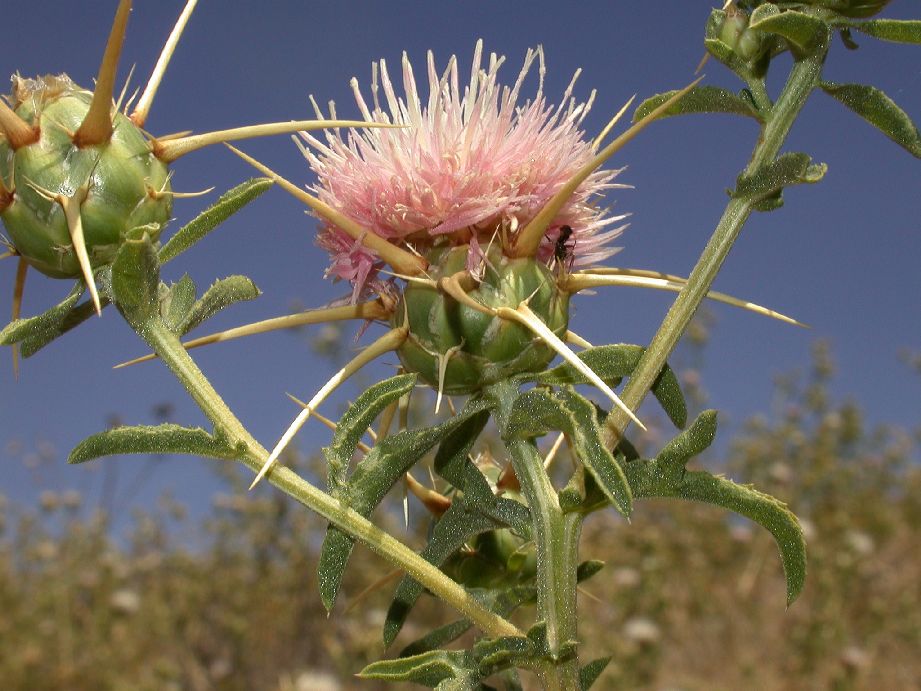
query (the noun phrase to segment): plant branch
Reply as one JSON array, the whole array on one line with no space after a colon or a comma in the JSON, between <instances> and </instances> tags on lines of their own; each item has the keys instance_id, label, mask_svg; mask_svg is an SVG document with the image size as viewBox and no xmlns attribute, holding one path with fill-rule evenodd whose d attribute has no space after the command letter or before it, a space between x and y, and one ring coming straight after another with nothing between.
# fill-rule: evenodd
<instances>
[{"instance_id":1,"label":"plant branch","mask_svg":"<svg viewBox=\"0 0 921 691\"><path fill-rule=\"evenodd\" d=\"M472 621L490 637L523 636L522 632L510 622L485 608L469 592L407 546L379 528L358 513L311 484L286 467L278 467L268 476L271 483L299 502L317 513L405 572ZM238 451L239 460L256 473L264 465L269 453L248 432L217 393L189 355L178 338L158 316L134 329L167 365L228 443Z\"/></svg>"},{"instance_id":2,"label":"plant branch","mask_svg":"<svg viewBox=\"0 0 921 691\"><path fill-rule=\"evenodd\" d=\"M522 493L527 501L533 521L533 536L537 552L536 578L538 619L545 623L548 648L554 654L561 653L566 645L577 641L577 589L578 545L582 518L574 514L564 514L560 506L557 493L550 482L542 457L533 441L521 439L504 439ZM546 690L574 690L579 688L577 656L573 656L539 669L539 674ZM496 415L500 429L504 429L518 392L516 385L501 381L492 386L488 393L497 404Z\"/></svg>"},{"instance_id":3,"label":"plant branch","mask_svg":"<svg viewBox=\"0 0 921 691\"><path fill-rule=\"evenodd\" d=\"M631 410L637 410L705 297L744 224L755 207L755 199L735 196L728 204L718 224L687 281L646 350L623 392L622 399ZM794 63L783 91L767 116L765 126L743 175L750 177L774 161L780 150L796 117L819 81L828 44L826 39L809 55L798 60ZM629 418L619 409L614 408L608 416L605 427L605 442L612 447L620 437L629 423Z\"/></svg>"}]
</instances>

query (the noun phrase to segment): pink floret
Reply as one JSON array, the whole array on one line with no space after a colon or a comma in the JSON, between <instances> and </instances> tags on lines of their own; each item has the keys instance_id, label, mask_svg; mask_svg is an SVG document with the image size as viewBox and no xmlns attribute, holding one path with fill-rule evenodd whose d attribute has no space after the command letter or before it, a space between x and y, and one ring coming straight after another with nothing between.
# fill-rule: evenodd
<instances>
[{"instance_id":1,"label":"pink floret","mask_svg":"<svg viewBox=\"0 0 921 691\"><path fill-rule=\"evenodd\" d=\"M319 198L372 232L402 247L424 253L438 237L471 247L469 266L476 267L485 245L495 233L510 241L596 152L580 128L595 95L582 104L571 95L578 73L573 77L558 106L548 105L542 88L545 71L543 49L529 50L516 82L511 87L498 84L497 75L504 58L492 54L484 67L481 42L477 43L469 81L461 87L456 58L452 56L444 73L438 75L431 51L427 59L429 91L427 100L420 99L411 65L404 53L402 64L403 97L397 96L384 59L373 66L370 107L353 78L352 87L360 111L366 120L406 126L400 129L328 131L324 141L304 132L302 150L319 179L313 189ZM547 262L553 261L555 240L562 225L571 226L571 264L578 266L598 263L618 250L609 244L624 231L623 215L611 216L594 202L606 190L623 186L612 182L619 171L595 171L578 188L550 224L538 257ZM368 282L383 265L377 255L326 222L317 242L331 253L333 261L327 275L353 282L355 299L368 290ZM538 68L538 88L534 98L518 103L523 83L536 61ZM330 104L330 117L336 117L334 105Z\"/></svg>"}]
</instances>

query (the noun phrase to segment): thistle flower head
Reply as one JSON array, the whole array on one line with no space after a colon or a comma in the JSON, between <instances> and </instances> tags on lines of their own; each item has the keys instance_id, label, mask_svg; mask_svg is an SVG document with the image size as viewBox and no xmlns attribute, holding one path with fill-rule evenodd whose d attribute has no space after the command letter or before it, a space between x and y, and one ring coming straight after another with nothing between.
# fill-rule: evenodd
<instances>
[{"instance_id":1,"label":"thistle flower head","mask_svg":"<svg viewBox=\"0 0 921 691\"><path fill-rule=\"evenodd\" d=\"M431 51L427 58L428 98L420 96L412 67L404 53L402 64L403 96L398 95L384 59L373 66L370 105L354 78L351 83L358 106L365 120L406 126L401 129L329 131L323 141L307 133L300 134L309 146L300 147L319 179L313 190L322 201L389 243L424 254L435 244L468 245L468 269L480 265L487 244L513 247L517 234L595 153L592 143L584 139L581 124L591 108L594 91L586 102L578 102L573 95L577 71L558 105L550 105L544 91L545 67L543 49L529 50L514 85L502 86L497 77L505 58L493 54L483 63L482 42L477 43L468 83L463 86L457 61L453 55L443 73L439 74ZM600 192L618 186L612 182L618 171L596 171L581 184L550 223L538 253L539 260L551 262L562 226L573 229L567 242L574 265L598 263L617 250L609 245L622 231L624 226L612 227L625 216L610 216L595 203ZM328 274L354 282L356 298L383 263L377 254L326 220L317 241L333 256ZM523 98L524 81L537 64L538 88L533 98ZM330 103L331 117L335 117L335 105Z\"/></svg>"}]
</instances>

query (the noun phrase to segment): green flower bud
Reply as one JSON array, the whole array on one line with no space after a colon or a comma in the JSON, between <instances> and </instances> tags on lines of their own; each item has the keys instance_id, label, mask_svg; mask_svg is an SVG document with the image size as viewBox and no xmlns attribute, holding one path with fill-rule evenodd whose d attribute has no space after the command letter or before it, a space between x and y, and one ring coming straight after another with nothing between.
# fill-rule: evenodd
<instances>
[{"instance_id":1,"label":"green flower bud","mask_svg":"<svg viewBox=\"0 0 921 691\"><path fill-rule=\"evenodd\" d=\"M151 145L143 132L123 114L115 113L113 121L114 131L109 142L79 148L72 139L89 111L92 94L76 85L65 75L31 79L15 78L11 102L17 115L40 134L34 143L15 148L6 140L0 141L0 187L14 191L1 206L0 215L17 252L39 271L54 277L73 278L81 275L64 209L56 197L73 198L82 187L87 194L78 207L85 243L91 264L95 267L111 263L127 232L143 225L155 240L170 218L172 199L167 167L153 155Z\"/></svg>"},{"instance_id":2,"label":"green flower bud","mask_svg":"<svg viewBox=\"0 0 921 691\"><path fill-rule=\"evenodd\" d=\"M393 326L399 326L408 321L409 337L397 352L405 370L416 373L434 388L439 385L439 367L443 359L448 358L442 391L448 394L470 394L483 386L522 372L541 371L553 358L556 352L523 325L497 316L493 316L461 303L433 286L411 282L404 292L393 318ZM568 322L568 294L560 290L551 271L541 262L528 258L510 259L495 248L490 251L482 282L467 295L487 308L507 307L513 309L526 299L531 310L558 336L564 336ZM468 251L466 246L435 248L427 258L430 262L429 275L436 281L464 270Z\"/></svg>"},{"instance_id":3,"label":"green flower bud","mask_svg":"<svg viewBox=\"0 0 921 691\"><path fill-rule=\"evenodd\" d=\"M511 581L525 582L533 578L536 572L536 552L533 542L526 542L507 529L499 529L479 534L469 541L469 549L465 548L451 556L445 563L443 567L444 572L458 582L471 588L493 588L512 585Z\"/></svg>"},{"instance_id":4,"label":"green flower bud","mask_svg":"<svg viewBox=\"0 0 921 691\"><path fill-rule=\"evenodd\" d=\"M747 13L731 5L726 11L725 17L721 26L719 36L720 40L734 51L739 57L750 63L761 55L764 43L762 32L749 28L749 17Z\"/></svg>"},{"instance_id":5,"label":"green flower bud","mask_svg":"<svg viewBox=\"0 0 921 691\"><path fill-rule=\"evenodd\" d=\"M719 37L720 41L732 49L735 50L742 35L748 26L749 19L748 14L734 6L730 6L725 12L725 16L719 30Z\"/></svg>"}]
</instances>

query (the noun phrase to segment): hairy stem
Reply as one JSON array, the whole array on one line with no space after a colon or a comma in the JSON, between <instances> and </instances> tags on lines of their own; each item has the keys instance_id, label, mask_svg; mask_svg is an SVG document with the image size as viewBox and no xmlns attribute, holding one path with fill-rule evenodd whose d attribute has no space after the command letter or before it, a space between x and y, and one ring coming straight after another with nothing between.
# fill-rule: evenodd
<instances>
[{"instance_id":1,"label":"hairy stem","mask_svg":"<svg viewBox=\"0 0 921 691\"><path fill-rule=\"evenodd\" d=\"M466 590L404 544L380 529L364 517L305 480L289 469L277 466L267 477L270 482L296 500L317 513L405 572L471 620L489 636L523 636L522 632L508 621L485 608ZM183 347L179 339L160 318L156 317L135 329L138 333L167 365L229 444L239 450L239 460L252 470L258 473L269 453L251 436L214 389Z\"/></svg>"},{"instance_id":2,"label":"hairy stem","mask_svg":"<svg viewBox=\"0 0 921 691\"><path fill-rule=\"evenodd\" d=\"M717 226L688 279L650 343L621 395L622 401L632 410L637 410L706 295L743 226L754 208L755 199L737 197L730 200ZM748 165L743 174L750 177L774 161L796 117L819 80L828 45L826 40L811 54L796 61L792 68L785 87L766 118L766 123ZM619 439L629 422L629 417L617 408L613 408L606 421L605 432L606 442L610 447Z\"/></svg>"},{"instance_id":3,"label":"hairy stem","mask_svg":"<svg viewBox=\"0 0 921 691\"><path fill-rule=\"evenodd\" d=\"M579 688L578 656L565 657L564 646L577 641L577 588L578 546L581 527L581 515L564 513L545 469L542 457L533 441L516 439L504 440L523 494L531 512L537 556L536 578L538 619L546 624L547 643L552 654L561 656L557 662L538 669L544 687L549 690L574 690ZM504 429L513 404L518 394L517 386L507 383L493 385L489 393L497 403L496 414L500 429Z\"/></svg>"}]
</instances>

